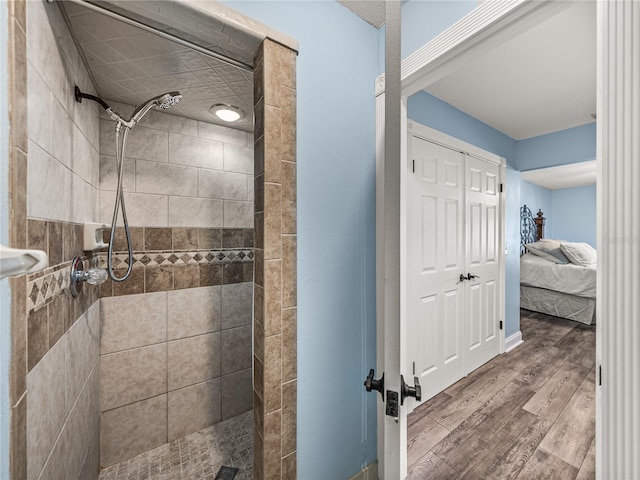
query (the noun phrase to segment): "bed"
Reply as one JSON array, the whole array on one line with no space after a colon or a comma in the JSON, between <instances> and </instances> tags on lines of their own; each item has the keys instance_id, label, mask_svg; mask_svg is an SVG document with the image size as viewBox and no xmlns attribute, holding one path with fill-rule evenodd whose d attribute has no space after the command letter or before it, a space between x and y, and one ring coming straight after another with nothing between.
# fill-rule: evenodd
<instances>
[{"instance_id":1,"label":"bed","mask_svg":"<svg viewBox=\"0 0 640 480\"><path fill-rule=\"evenodd\" d=\"M544 239L544 228L545 218L540 210L535 218L525 204L521 209L520 306L524 309L543 313L572 320L589 325L595 323L596 281L595 250L585 244ZM582 258L579 253L583 251L586 257ZM577 257L573 249L578 249Z\"/></svg>"}]
</instances>

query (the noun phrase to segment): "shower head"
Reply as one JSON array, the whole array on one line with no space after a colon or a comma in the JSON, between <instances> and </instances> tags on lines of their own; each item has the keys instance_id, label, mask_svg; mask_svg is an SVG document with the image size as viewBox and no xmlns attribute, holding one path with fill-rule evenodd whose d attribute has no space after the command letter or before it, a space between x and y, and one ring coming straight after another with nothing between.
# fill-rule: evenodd
<instances>
[{"instance_id":1,"label":"shower head","mask_svg":"<svg viewBox=\"0 0 640 480\"><path fill-rule=\"evenodd\" d=\"M179 92L173 91L155 97L138 106L131 117L130 122L138 123L146 113L154 106L159 109L167 109L178 103L182 98Z\"/></svg>"}]
</instances>

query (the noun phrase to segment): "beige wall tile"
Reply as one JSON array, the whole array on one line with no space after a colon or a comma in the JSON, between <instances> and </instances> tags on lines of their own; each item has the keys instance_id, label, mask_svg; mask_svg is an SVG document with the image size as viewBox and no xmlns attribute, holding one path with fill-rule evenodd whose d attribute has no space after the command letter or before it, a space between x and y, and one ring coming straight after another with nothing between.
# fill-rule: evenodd
<instances>
[{"instance_id":1,"label":"beige wall tile","mask_svg":"<svg viewBox=\"0 0 640 480\"><path fill-rule=\"evenodd\" d=\"M127 140L125 151L125 157L160 162L168 162L168 157L169 133L137 125L135 128L130 131ZM103 155L110 155L115 156L115 122L108 120L100 119L100 153Z\"/></svg>"},{"instance_id":2,"label":"beige wall tile","mask_svg":"<svg viewBox=\"0 0 640 480\"><path fill-rule=\"evenodd\" d=\"M252 329L250 325L221 331L221 374L224 375L238 371L251 368L252 346Z\"/></svg>"},{"instance_id":3,"label":"beige wall tile","mask_svg":"<svg viewBox=\"0 0 640 480\"><path fill-rule=\"evenodd\" d=\"M281 411L278 410L274 412L265 414L264 423L264 460L265 478L281 478Z\"/></svg>"},{"instance_id":4,"label":"beige wall tile","mask_svg":"<svg viewBox=\"0 0 640 480\"><path fill-rule=\"evenodd\" d=\"M169 163L221 170L223 169L223 143L198 138L171 133L169 136Z\"/></svg>"},{"instance_id":5,"label":"beige wall tile","mask_svg":"<svg viewBox=\"0 0 640 480\"><path fill-rule=\"evenodd\" d=\"M101 418L101 462L103 467L122 461L161 445L167 442L167 394L162 395L102 413Z\"/></svg>"},{"instance_id":6,"label":"beige wall tile","mask_svg":"<svg viewBox=\"0 0 640 480\"><path fill-rule=\"evenodd\" d=\"M29 99L28 102L28 135L30 140L38 145L48 153L51 149L51 94L48 87L37 71L29 63L27 66L27 74L28 82L27 87Z\"/></svg>"},{"instance_id":7,"label":"beige wall tile","mask_svg":"<svg viewBox=\"0 0 640 480\"><path fill-rule=\"evenodd\" d=\"M27 478L32 479L37 479L63 427L67 414L65 406L65 369L66 337L59 341L27 375L27 390L29 397L29 407L27 411Z\"/></svg>"},{"instance_id":8,"label":"beige wall tile","mask_svg":"<svg viewBox=\"0 0 640 480\"><path fill-rule=\"evenodd\" d=\"M282 308L289 308L297 305L297 236L293 235L283 235L282 240Z\"/></svg>"},{"instance_id":9,"label":"beige wall tile","mask_svg":"<svg viewBox=\"0 0 640 480\"><path fill-rule=\"evenodd\" d=\"M297 477L296 452L290 454L282 459L282 480L295 480Z\"/></svg>"},{"instance_id":10,"label":"beige wall tile","mask_svg":"<svg viewBox=\"0 0 640 480\"><path fill-rule=\"evenodd\" d=\"M281 333L282 301L282 260L271 260L264 262L264 319L265 335L268 336Z\"/></svg>"},{"instance_id":11,"label":"beige wall tile","mask_svg":"<svg viewBox=\"0 0 640 480\"><path fill-rule=\"evenodd\" d=\"M198 136L198 121L174 115L166 114L153 110L153 109L146 114L141 123L143 126L173 133L177 133L185 135Z\"/></svg>"},{"instance_id":12,"label":"beige wall tile","mask_svg":"<svg viewBox=\"0 0 640 480\"><path fill-rule=\"evenodd\" d=\"M223 226L223 200L181 197L170 196L169 199L169 216L168 225L173 226L197 227L212 228L219 228Z\"/></svg>"},{"instance_id":13,"label":"beige wall tile","mask_svg":"<svg viewBox=\"0 0 640 480\"><path fill-rule=\"evenodd\" d=\"M222 390L222 420L227 419L245 412L251 410L252 406L252 376L251 368L250 368L228 375L223 376L221 380Z\"/></svg>"},{"instance_id":14,"label":"beige wall tile","mask_svg":"<svg viewBox=\"0 0 640 480\"><path fill-rule=\"evenodd\" d=\"M253 228L254 224L254 207L253 202L238 201L232 200L224 200L224 228Z\"/></svg>"},{"instance_id":15,"label":"beige wall tile","mask_svg":"<svg viewBox=\"0 0 640 480\"><path fill-rule=\"evenodd\" d=\"M100 302L98 301L83 315L76 321L66 334L65 375L65 395L66 413L70 412L80 393L89 375L94 369L98 362L100 351Z\"/></svg>"},{"instance_id":16,"label":"beige wall tile","mask_svg":"<svg viewBox=\"0 0 640 480\"><path fill-rule=\"evenodd\" d=\"M125 199L127 214L130 226L140 226L155 227L168 226L169 201L167 196L161 195L130 193L125 192ZM115 192L111 191L100 191L100 221L104 223L110 224L112 219L115 197Z\"/></svg>"},{"instance_id":17,"label":"beige wall tile","mask_svg":"<svg viewBox=\"0 0 640 480\"><path fill-rule=\"evenodd\" d=\"M28 160L28 193L27 212L29 217L71 221L71 193L72 175L71 171L34 143L30 141Z\"/></svg>"},{"instance_id":18,"label":"beige wall tile","mask_svg":"<svg viewBox=\"0 0 640 480\"><path fill-rule=\"evenodd\" d=\"M10 454L10 473L12 479L18 479L22 480L27 478L27 443L26 439L27 417L27 397L26 393L16 405L11 408L11 426L10 439L11 443Z\"/></svg>"},{"instance_id":19,"label":"beige wall tile","mask_svg":"<svg viewBox=\"0 0 640 480\"><path fill-rule=\"evenodd\" d=\"M248 193L247 188L249 175L238 173L218 171L217 170L199 169L198 176L198 197L238 200L248 201Z\"/></svg>"},{"instance_id":20,"label":"beige wall tile","mask_svg":"<svg viewBox=\"0 0 640 480\"><path fill-rule=\"evenodd\" d=\"M286 456L296 451L296 423L297 401L297 382L293 381L288 383L283 384L282 389L282 455Z\"/></svg>"},{"instance_id":21,"label":"beige wall tile","mask_svg":"<svg viewBox=\"0 0 640 480\"><path fill-rule=\"evenodd\" d=\"M102 190L106 190L115 191L117 187L117 165L115 156L105 155L99 155L99 188ZM136 160L128 157L124 161L124 169L122 187L125 192L135 192L136 170Z\"/></svg>"},{"instance_id":22,"label":"beige wall tile","mask_svg":"<svg viewBox=\"0 0 640 480\"><path fill-rule=\"evenodd\" d=\"M167 346L163 343L155 345L104 355L102 355L100 363L101 393L101 411L105 411L155 396L166 392L167 364Z\"/></svg>"},{"instance_id":23,"label":"beige wall tile","mask_svg":"<svg viewBox=\"0 0 640 480\"><path fill-rule=\"evenodd\" d=\"M102 321L101 350L102 354L106 354L162 342L167 340L166 320L167 316L167 309L166 292L151 293L105 298L101 300L101 317Z\"/></svg>"},{"instance_id":24,"label":"beige wall tile","mask_svg":"<svg viewBox=\"0 0 640 480\"><path fill-rule=\"evenodd\" d=\"M222 314L222 328L225 329L251 324L252 318L253 284L249 283L237 283L239 284L225 285L221 286Z\"/></svg>"},{"instance_id":25,"label":"beige wall tile","mask_svg":"<svg viewBox=\"0 0 640 480\"><path fill-rule=\"evenodd\" d=\"M203 287L186 289L167 292L167 336L169 340L178 339L212 332L219 331L221 326L221 286L207 286Z\"/></svg>"},{"instance_id":26,"label":"beige wall tile","mask_svg":"<svg viewBox=\"0 0 640 480\"><path fill-rule=\"evenodd\" d=\"M290 308L282 311L282 378L283 382L287 382L293 380L297 377L297 308Z\"/></svg>"},{"instance_id":27,"label":"beige wall tile","mask_svg":"<svg viewBox=\"0 0 640 480\"><path fill-rule=\"evenodd\" d=\"M270 105L265 105L264 111L265 119L265 129L263 138L264 144L264 175L266 183L281 183L281 162L282 158L281 149L281 134L282 128L281 109Z\"/></svg>"},{"instance_id":28,"label":"beige wall tile","mask_svg":"<svg viewBox=\"0 0 640 480\"><path fill-rule=\"evenodd\" d=\"M265 183L264 187L265 189L264 236L264 248L265 260L276 259L281 258L282 252L281 238L282 228L281 188L280 185Z\"/></svg>"},{"instance_id":29,"label":"beige wall tile","mask_svg":"<svg viewBox=\"0 0 640 480\"><path fill-rule=\"evenodd\" d=\"M291 162L282 162L282 234L295 234L297 231L297 193L296 164Z\"/></svg>"},{"instance_id":30,"label":"beige wall tile","mask_svg":"<svg viewBox=\"0 0 640 480\"><path fill-rule=\"evenodd\" d=\"M296 116L296 90L284 86L281 91L282 97L281 109L280 110L283 127L281 131L281 157L283 161L295 162L297 157L296 128L297 123Z\"/></svg>"},{"instance_id":31,"label":"beige wall tile","mask_svg":"<svg viewBox=\"0 0 640 480\"><path fill-rule=\"evenodd\" d=\"M74 125L72 129L72 142L73 146L72 150L70 166L71 170L88 183L94 186L98 186L99 182L99 153L91 144L79 128ZM64 164L64 160L54 154L52 155ZM66 142L56 141L52 141L52 145ZM51 120L56 123L55 119ZM53 137L59 139L60 137Z\"/></svg>"},{"instance_id":32,"label":"beige wall tile","mask_svg":"<svg viewBox=\"0 0 640 480\"><path fill-rule=\"evenodd\" d=\"M168 394L168 441L172 441L221 421L221 393L220 378L208 381L173 391Z\"/></svg>"},{"instance_id":33,"label":"beige wall tile","mask_svg":"<svg viewBox=\"0 0 640 480\"><path fill-rule=\"evenodd\" d=\"M198 265L188 265L184 266L174 266L174 289L181 289L194 288L199 286L200 270Z\"/></svg>"},{"instance_id":34,"label":"beige wall tile","mask_svg":"<svg viewBox=\"0 0 640 480\"><path fill-rule=\"evenodd\" d=\"M212 379L220 376L220 333L216 332L168 342L167 349L168 375L167 374L168 390L170 391Z\"/></svg>"},{"instance_id":35,"label":"beige wall tile","mask_svg":"<svg viewBox=\"0 0 640 480\"><path fill-rule=\"evenodd\" d=\"M145 284L144 289L145 293L156 292L165 292L173 289L175 284L174 279L174 266L168 265L169 266L148 267L144 268L144 280Z\"/></svg>"},{"instance_id":36,"label":"beige wall tile","mask_svg":"<svg viewBox=\"0 0 640 480\"><path fill-rule=\"evenodd\" d=\"M264 402L265 413L269 413L280 409L282 404L281 379L281 335L265 337L264 385L264 394L263 398Z\"/></svg>"},{"instance_id":37,"label":"beige wall tile","mask_svg":"<svg viewBox=\"0 0 640 480\"><path fill-rule=\"evenodd\" d=\"M136 160L136 191L139 193L144 193L187 196L198 197L198 172L196 168L140 160Z\"/></svg>"},{"instance_id":38,"label":"beige wall tile","mask_svg":"<svg viewBox=\"0 0 640 480\"><path fill-rule=\"evenodd\" d=\"M199 121L198 124L198 136L202 138L235 145L244 146L248 144L251 134L243 131L226 127Z\"/></svg>"},{"instance_id":39,"label":"beige wall tile","mask_svg":"<svg viewBox=\"0 0 640 480\"><path fill-rule=\"evenodd\" d=\"M254 163L253 148L249 146L236 145L225 143L224 148L224 169L225 171L249 174L254 174Z\"/></svg>"}]
</instances>

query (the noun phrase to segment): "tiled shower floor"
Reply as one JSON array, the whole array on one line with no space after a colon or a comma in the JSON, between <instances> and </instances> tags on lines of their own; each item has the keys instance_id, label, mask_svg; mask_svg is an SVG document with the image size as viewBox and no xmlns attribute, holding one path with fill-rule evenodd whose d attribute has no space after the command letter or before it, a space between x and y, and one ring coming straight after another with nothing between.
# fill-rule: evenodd
<instances>
[{"instance_id":1,"label":"tiled shower floor","mask_svg":"<svg viewBox=\"0 0 640 480\"><path fill-rule=\"evenodd\" d=\"M250 411L141 454L133 458L103 469L98 480L213 480L222 465L240 468L235 480L251 480L253 459L253 412Z\"/></svg>"}]
</instances>

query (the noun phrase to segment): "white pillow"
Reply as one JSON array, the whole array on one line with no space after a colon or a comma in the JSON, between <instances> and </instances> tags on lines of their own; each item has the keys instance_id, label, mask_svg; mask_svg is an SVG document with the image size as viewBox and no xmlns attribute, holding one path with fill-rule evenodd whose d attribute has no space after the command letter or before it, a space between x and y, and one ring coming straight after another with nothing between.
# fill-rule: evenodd
<instances>
[{"instance_id":1,"label":"white pillow","mask_svg":"<svg viewBox=\"0 0 640 480\"><path fill-rule=\"evenodd\" d=\"M561 250L570 261L572 263L576 265L585 266L594 265L597 261L597 253L595 249L588 244L583 242L562 242L560 246Z\"/></svg>"},{"instance_id":2,"label":"white pillow","mask_svg":"<svg viewBox=\"0 0 640 480\"><path fill-rule=\"evenodd\" d=\"M525 244L526 249L531 253L554 263L561 264L568 264L570 261L561 250L561 243L559 240L547 239L543 239L533 243Z\"/></svg>"}]
</instances>

